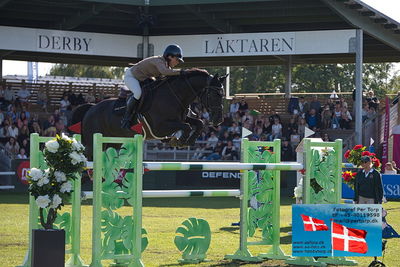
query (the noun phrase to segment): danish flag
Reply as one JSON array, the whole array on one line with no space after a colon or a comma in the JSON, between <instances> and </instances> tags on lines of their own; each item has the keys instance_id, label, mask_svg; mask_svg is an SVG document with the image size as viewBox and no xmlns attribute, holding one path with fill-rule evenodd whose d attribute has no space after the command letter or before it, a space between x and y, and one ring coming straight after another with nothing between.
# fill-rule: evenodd
<instances>
[{"instance_id":1,"label":"danish flag","mask_svg":"<svg viewBox=\"0 0 400 267\"><path fill-rule=\"evenodd\" d=\"M334 250L338 250L352 252L361 253L365 254L368 250L368 246L365 237L366 239L367 232L364 230L349 228L343 225L332 222L332 246Z\"/></svg>"},{"instance_id":2,"label":"danish flag","mask_svg":"<svg viewBox=\"0 0 400 267\"><path fill-rule=\"evenodd\" d=\"M318 219L302 214L301 215L303 222L305 231L327 231L328 229L328 227L323 220Z\"/></svg>"}]
</instances>

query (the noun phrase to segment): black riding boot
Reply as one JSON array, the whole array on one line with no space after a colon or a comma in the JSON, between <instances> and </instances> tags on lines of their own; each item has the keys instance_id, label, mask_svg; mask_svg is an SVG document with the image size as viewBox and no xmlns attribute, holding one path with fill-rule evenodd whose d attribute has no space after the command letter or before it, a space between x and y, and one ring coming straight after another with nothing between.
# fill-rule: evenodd
<instances>
[{"instance_id":1,"label":"black riding boot","mask_svg":"<svg viewBox=\"0 0 400 267\"><path fill-rule=\"evenodd\" d=\"M127 102L127 105L125 114L121 122L121 127L129 129L132 125L134 125L138 123L136 117L136 111L139 101L132 96L130 96Z\"/></svg>"}]
</instances>

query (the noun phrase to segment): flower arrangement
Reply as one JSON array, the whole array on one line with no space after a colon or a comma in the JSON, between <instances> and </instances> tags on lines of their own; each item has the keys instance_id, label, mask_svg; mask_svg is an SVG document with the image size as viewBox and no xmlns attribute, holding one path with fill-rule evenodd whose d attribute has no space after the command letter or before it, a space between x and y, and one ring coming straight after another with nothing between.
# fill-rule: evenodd
<instances>
[{"instance_id":1,"label":"flower arrangement","mask_svg":"<svg viewBox=\"0 0 400 267\"><path fill-rule=\"evenodd\" d=\"M366 146L359 145L355 145L352 150L347 150L344 155L348 162L358 167L361 166L361 157L366 156L370 157L373 164L373 168L374 168L378 171L380 171L381 165L381 161L377 158L375 153L372 153L366 150ZM347 185L353 189L354 189L354 184L355 180L356 172L346 171L342 173L342 177L344 181Z\"/></svg>"},{"instance_id":2,"label":"flower arrangement","mask_svg":"<svg viewBox=\"0 0 400 267\"><path fill-rule=\"evenodd\" d=\"M359 145L355 145L352 150L347 150L344 155L344 156L350 164L351 163L356 166L361 166L361 157L364 156L368 156L370 157L373 164L373 166L376 170L380 171L381 165L381 161L377 158L375 153L372 153L366 150L366 146Z\"/></svg>"},{"instance_id":3,"label":"flower arrangement","mask_svg":"<svg viewBox=\"0 0 400 267\"><path fill-rule=\"evenodd\" d=\"M84 146L74 139L62 134L61 138L57 134L56 138L45 143L45 147L43 151L45 161L48 168L44 170L33 168L29 171L27 176L29 184L28 190L35 199L40 211L40 221L42 226L46 229L52 229L55 220L57 216L57 211L70 199L73 186L73 181L76 177L76 175L80 173L85 169L87 161L84 155ZM48 212L45 220L45 210Z\"/></svg>"}]
</instances>

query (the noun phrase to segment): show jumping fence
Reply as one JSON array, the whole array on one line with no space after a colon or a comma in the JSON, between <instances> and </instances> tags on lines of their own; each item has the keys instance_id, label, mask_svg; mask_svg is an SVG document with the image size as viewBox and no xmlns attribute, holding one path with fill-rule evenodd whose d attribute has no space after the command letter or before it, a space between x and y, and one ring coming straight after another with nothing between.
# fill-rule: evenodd
<instances>
[{"instance_id":1,"label":"show jumping fence","mask_svg":"<svg viewBox=\"0 0 400 267\"><path fill-rule=\"evenodd\" d=\"M287 259L291 264L325 266L328 261L348 265L354 265L342 258L329 258L324 262L320 259L300 257L294 259L284 254L280 247L280 171L307 169L304 185L304 202L309 204L318 203L339 203L341 198L342 141L338 139L334 142L315 142L307 139L304 143L306 164L295 162L280 162L280 139L269 142L253 142L243 138L241 153L242 163L206 162L143 162L143 138L139 135L129 138L104 137L100 134L94 134L93 192L81 192L80 177L75 181L71 214L59 215L58 225L70 236L71 256L65 266L85 266L80 257L80 197L93 198L92 261L90 267L102 267L102 260L112 260L119 266L144 266L140 255L148 245L147 232L142 227L142 199L146 197L232 196L239 196L241 200L240 209L240 236L239 249L233 254L224 258L245 261L261 261L265 259ZM200 190L142 191L143 171L160 171L162 170L239 170L243 172L240 190ZM42 151L38 147L51 138L31 134L31 167L45 168ZM30 199L29 234L29 250L22 266L30 266L31 230L39 228L38 209L32 196ZM249 250L251 245L270 245L270 250L254 257ZM125 201L132 206L132 216L123 216L118 213L118 209L124 205ZM261 241L254 242L248 240L257 233L257 228L261 228ZM123 179L120 184L115 181Z\"/></svg>"}]
</instances>

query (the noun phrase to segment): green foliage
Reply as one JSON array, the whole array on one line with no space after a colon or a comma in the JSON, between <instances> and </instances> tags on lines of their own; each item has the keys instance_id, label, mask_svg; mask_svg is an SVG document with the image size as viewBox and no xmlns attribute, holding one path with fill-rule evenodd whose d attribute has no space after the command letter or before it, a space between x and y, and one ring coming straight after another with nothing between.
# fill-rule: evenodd
<instances>
[{"instance_id":1,"label":"green foliage","mask_svg":"<svg viewBox=\"0 0 400 267\"><path fill-rule=\"evenodd\" d=\"M203 219L189 218L182 223L183 226L177 228L175 237L174 242L179 251L183 252L181 262L190 263L198 263L205 260L206 253L210 245L211 239L211 232L210 227L207 221Z\"/></svg>"},{"instance_id":2,"label":"green foliage","mask_svg":"<svg viewBox=\"0 0 400 267\"><path fill-rule=\"evenodd\" d=\"M57 76L79 77L100 78L118 79L122 79L124 72L124 67L117 67L99 66L91 65L69 64L55 64L50 71L50 75Z\"/></svg>"},{"instance_id":3,"label":"green foliage","mask_svg":"<svg viewBox=\"0 0 400 267\"><path fill-rule=\"evenodd\" d=\"M300 64L293 67L292 74L293 92L330 92L334 90L338 91L351 92L355 87L355 64L328 64L324 65L304 64ZM284 74L285 72L283 64L276 66L264 66L230 67L230 74L231 94L239 93L274 92L278 89L284 93L285 78ZM396 76L390 80L390 73L393 68L393 64L389 63L375 63L373 64L363 64L363 76L364 90L373 90L378 97L382 97L383 95L400 89L400 79ZM206 68L211 74L220 73L225 73L226 69L223 67Z\"/></svg>"}]
</instances>

